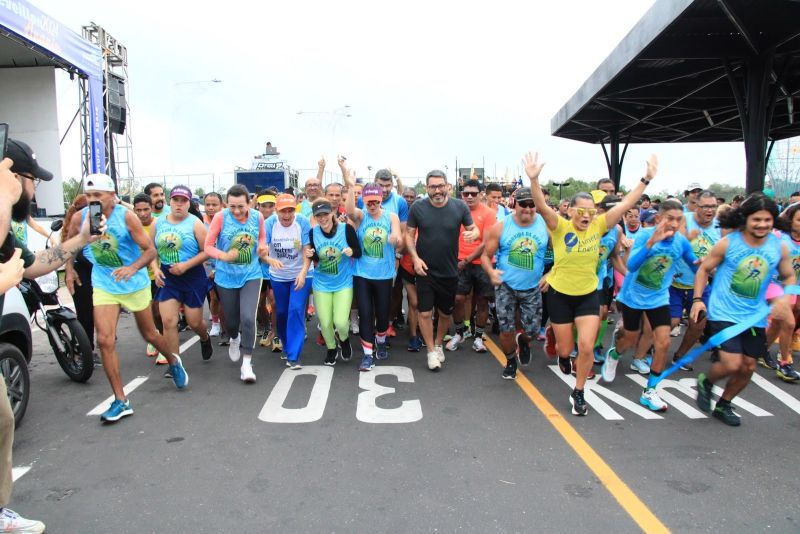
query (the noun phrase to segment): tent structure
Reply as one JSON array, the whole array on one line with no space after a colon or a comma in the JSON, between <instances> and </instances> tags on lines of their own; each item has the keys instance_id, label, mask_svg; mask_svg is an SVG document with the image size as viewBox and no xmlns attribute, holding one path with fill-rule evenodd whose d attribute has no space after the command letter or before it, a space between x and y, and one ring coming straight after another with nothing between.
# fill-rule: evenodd
<instances>
[{"instance_id":1,"label":"tent structure","mask_svg":"<svg viewBox=\"0 0 800 534\"><path fill-rule=\"evenodd\" d=\"M611 178L618 184L627 143L743 142L747 161L746 190L750 192L763 189L766 164L772 144L778 140L800 135L800 119L794 110L800 96L800 0L658 0L653 6L554 117L551 122L552 135L602 145Z\"/></svg>"}]
</instances>

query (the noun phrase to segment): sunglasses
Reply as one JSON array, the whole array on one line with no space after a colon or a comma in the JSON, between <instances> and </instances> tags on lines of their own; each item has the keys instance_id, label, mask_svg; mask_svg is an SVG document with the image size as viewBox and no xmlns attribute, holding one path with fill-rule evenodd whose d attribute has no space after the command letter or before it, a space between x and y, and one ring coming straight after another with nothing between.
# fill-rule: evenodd
<instances>
[{"instance_id":1,"label":"sunglasses","mask_svg":"<svg viewBox=\"0 0 800 534\"><path fill-rule=\"evenodd\" d=\"M468 191L462 191L462 196L467 197L476 197L480 194L479 193L478 191L472 191L466 192Z\"/></svg>"},{"instance_id":2,"label":"sunglasses","mask_svg":"<svg viewBox=\"0 0 800 534\"><path fill-rule=\"evenodd\" d=\"M373 206L377 206L381 204L381 202L379 201L367 201L366 204L369 207Z\"/></svg>"},{"instance_id":3,"label":"sunglasses","mask_svg":"<svg viewBox=\"0 0 800 534\"><path fill-rule=\"evenodd\" d=\"M595 208L574 208L577 216L582 217L587 215L590 217L594 217L597 213L597 209Z\"/></svg>"},{"instance_id":4,"label":"sunglasses","mask_svg":"<svg viewBox=\"0 0 800 534\"><path fill-rule=\"evenodd\" d=\"M521 200L523 201L518 201L517 200L516 205L522 208L535 208L535 202L531 200Z\"/></svg>"}]
</instances>

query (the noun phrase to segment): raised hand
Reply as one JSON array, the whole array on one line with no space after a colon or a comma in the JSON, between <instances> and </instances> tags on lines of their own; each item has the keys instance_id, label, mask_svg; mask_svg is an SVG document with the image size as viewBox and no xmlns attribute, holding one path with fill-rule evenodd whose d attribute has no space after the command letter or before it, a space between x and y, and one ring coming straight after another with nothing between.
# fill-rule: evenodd
<instances>
[{"instance_id":1,"label":"raised hand","mask_svg":"<svg viewBox=\"0 0 800 534\"><path fill-rule=\"evenodd\" d=\"M538 156L538 152L529 152L523 156L523 162L526 174L532 181L537 180L545 164L544 162L539 162Z\"/></svg>"},{"instance_id":2,"label":"raised hand","mask_svg":"<svg viewBox=\"0 0 800 534\"><path fill-rule=\"evenodd\" d=\"M646 170L645 179L652 180L656 175L658 171L658 159L655 154L651 154L646 163Z\"/></svg>"}]
</instances>

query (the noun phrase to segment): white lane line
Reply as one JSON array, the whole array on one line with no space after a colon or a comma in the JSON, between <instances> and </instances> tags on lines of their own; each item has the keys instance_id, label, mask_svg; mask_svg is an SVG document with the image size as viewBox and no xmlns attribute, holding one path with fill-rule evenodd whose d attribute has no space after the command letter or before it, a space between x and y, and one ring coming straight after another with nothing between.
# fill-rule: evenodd
<instances>
[{"instance_id":1,"label":"white lane line","mask_svg":"<svg viewBox=\"0 0 800 534\"><path fill-rule=\"evenodd\" d=\"M179 354L183 354L186 350L199 341L200 339L198 335L194 335L193 337L189 339L179 347Z\"/></svg>"},{"instance_id":2,"label":"white lane line","mask_svg":"<svg viewBox=\"0 0 800 534\"><path fill-rule=\"evenodd\" d=\"M12 481L16 482L20 478L26 474L33 467L29 465L29 466L12 467Z\"/></svg>"},{"instance_id":3,"label":"white lane line","mask_svg":"<svg viewBox=\"0 0 800 534\"><path fill-rule=\"evenodd\" d=\"M114 400L114 396L112 395L99 404L85 415L89 416L94 416L102 414ZM143 376L139 376L126 385L125 385L123 389L126 396L128 395L146 381L148 380L148 377Z\"/></svg>"}]
</instances>

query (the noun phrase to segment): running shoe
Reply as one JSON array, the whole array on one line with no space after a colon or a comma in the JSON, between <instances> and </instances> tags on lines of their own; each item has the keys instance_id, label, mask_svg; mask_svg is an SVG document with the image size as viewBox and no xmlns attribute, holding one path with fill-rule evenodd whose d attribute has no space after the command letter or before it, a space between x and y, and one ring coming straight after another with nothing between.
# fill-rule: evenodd
<instances>
[{"instance_id":1,"label":"running shoe","mask_svg":"<svg viewBox=\"0 0 800 534\"><path fill-rule=\"evenodd\" d=\"M353 335L357 335L360 333L358 321L358 320L357 316L355 321L351 319L351 326L350 330Z\"/></svg>"},{"instance_id":2,"label":"running shoe","mask_svg":"<svg viewBox=\"0 0 800 534\"><path fill-rule=\"evenodd\" d=\"M587 415L588 411L588 407L584 398L584 391L580 390L574 389L570 396L570 402L572 406L572 414L578 416L583 416Z\"/></svg>"},{"instance_id":3,"label":"running shoe","mask_svg":"<svg viewBox=\"0 0 800 534\"><path fill-rule=\"evenodd\" d=\"M792 383L800 381L800 374L794 370L792 364L788 363L780 365L776 372L777 376L782 380Z\"/></svg>"},{"instance_id":4,"label":"running shoe","mask_svg":"<svg viewBox=\"0 0 800 534\"><path fill-rule=\"evenodd\" d=\"M374 367L373 357L365 354L362 358L361 363L359 367L359 371L363 372L367 372L373 369Z\"/></svg>"},{"instance_id":5,"label":"running shoe","mask_svg":"<svg viewBox=\"0 0 800 534\"><path fill-rule=\"evenodd\" d=\"M619 361L618 358L619 356L616 351L615 347L611 347L606 354L606 358L601 368L601 375L604 382L613 382L615 378L617 366Z\"/></svg>"},{"instance_id":6,"label":"running shoe","mask_svg":"<svg viewBox=\"0 0 800 534\"><path fill-rule=\"evenodd\" d=\"M771 354L768 352L763 355L763 356L758 358L758 362L762 367L773 370L778 370L778 365L776 361Z\"/></svg>"},{"instance_id":7,"label":"running shoe","mask_svg":"<svg viewBox=\"0 0 800 534\"><path fill-rule=\"evenodd\" d=\"M389 357L388 347L387 343L376 343L375 359L382 360L387 360Z\"/></svg>"},{"instance_id":8,"label":"running shoe","mask_svg":"<svg viewBox=\"0 0 800 534\"><path fill-rule=\"evenodd\" d=\"M572 358L570 359L571 369L571 375L577 377L577 359ZM591 380L596 378L596 373L590 368L589 372L587 376L587 380Z\"/></svg>"},{"instance_id":9,"label":"running shoe","mask_svg":"<svg viewBox=\"0 0 800 534\"><path fill-rule=\"evenodd\" d=\"M639 403L652 411L659 412L667 411L668 406L659 396L655 388L645 388L642 393L639 400Z\"/></svg>"},{"instance_id":10,"label":"running shoe","mask_svg":"<svg viewBox=\"0 0 800 534\"><path fill-rule=\"evenodd\" d=\"M670 335L672 337L679 337L681 334L681 328L680 324L676 326L671 330Z\"/></svg>"},{"instance_id":11,"label":"running shoe","mask_svg":"<svg viewBox=\"0 0 800 534\"><path fill-rule=\"evenodd\" d=\"M189 381L189 377L182 364L180 356L176 356L176 363L169 366L169 370L173 381L177 389L184 389L188 385Z\"/></svg>"},{"instance_id":12,"label":"running shoe","mask_svg":"<svg viewBox=\"0 0 800 534\"><path fill-rule=\"evenodd\" d=\"M396 337L396 331L393 325L390 324L387 329L386 331L386 335L389 337Z\"/></svg>"},{"instance_id":13,"label":"running shoe","mask_svg":"<svg viewBox=\"0 0 800 534\"><path fill-rule=\"evenodd\" d=\"M21 516L12 510L3 507L0 511L0 532L6 533L29 534L37 534L45 531L45 524L39 521L27 519Z\"/></svg>"},{"instance_id":14,"label":"running shoe","mask_svg":"<svg viewBox=\"0 0 800 534\"><path fill-rule=\"evenodd\" d=\"M739 426L741 423L741 418L737 413L733 411L732 406L730 402L723 403L718 403L712 413L712 416L720 420L727 425L732 426Z\"/></svg>"},{"instance_id":15,"label":"running shoe","mask_svg":"<svg viewBox=\"0 0 800 534\"><path fill-rule=\"evenodd\" d=\"M684 363L679 366L680 370L685 371L689 371L689 372L693 371L693 366L688 363ZM677 363L680 359L681 357L674 355L672 359L673 363Z\"/></svg>"},{"instance_id":16,"label":"running shoe","mask_svg":"<svg viewBox=\"0 0 800 534\"><path fill-rule=\"evenodd\" d=\"M182 332L188 330L189 327L184 315L181 312L179 315L179 320L177 326L178 332Z\"/></svg>"},{"instance_id":17,"label":"running shoe","mask_svg":"<svg viewBox=\"0 0 800 534\"><path fill-rule=\"evenodd\" d=\"M213 346L211 341L210 336L204 341L200 340L202 360L206 361L210 360L213 354Z\"/></svg>"},{"instance_id":18,"label":"running shoe","mask_svg":"<svg viewBox=\"0 0 800 534\"><path fill-rule=\"evenodd\" d=\"M230 343L228 349L228 354L231 361L236 362L240 359L241 354L240 353L240 345L241 339L240 335L235 338L230 338Z\"/></svg>"},{"instance_id":19,"label":"running shoe","mask_svg":"<svg viewBox=\"0 0 800 534\"><path fill-rule=\"evenodd\" d=\"M261 338L259 342L259 345L263 347L269 347L271 344L272 339L273 335L271 331L266 331L265 329L265 331Z\"/></svg>"},{"instance_id":20,"label":"running shoe","mask_svg":"<svg viewBox=\"0 0 800 534\"><path fill-rule=\"evenodd\" d=\"M445 356L443 348L441 345L436 345L435 348L435 352L437 353L440 364L445 362Z\"/></svg>"},{"instance_id":21,"label":"running shoe","mask_svg":"<svg viewBox=\"0 0 800 534\"><path fill-rule=\"evenodd\" d=\"M210 336L215 337L219 336L221 332L221 327L219 322L212 322L212 325L210 330L209 333Z\"/></svg>"},{"instance_id":22,"label":"running shoe","mask_svg":"<svg viewBox=\"0 0 800 534\"><path fill-rule=\"evenodd\" d=\"M704 412L707 413L711 411L711 403L713 388L712 384L708 380L704 373L699 373L697 379L697 392L696 403L699 409Z\"/></svg>"},{"instance_id":23,"label":"running shoe","mask_svg":"<svg viewBox=\"0 0 800 534\"><path fill-rule=\"evenodd\" d=\"M283 347L282 342L278 336L273 336L271 350L274 353L282 352L283 351Z\"/></svg>"},{"instance_id":24,"label":"running shoe","mask_svg":"<svg viewBox=\"0 0 800 534\"><path fill-rule=\"evenodd\" d=\"M154 357L158 355L158 351L152 344L148 343L146 349L146 355L149 357Z\"/></svg>"},{"instance_id":25,"label":"running shoe","mask_svg":"<svg viewBox=\"0 0 800 534\"><path fill-rule=\"evenodd\" d=\"M339 342L341 352L341 356L342 360L346 362L350 360L352 355L352 347L350 343L349 338Z\"/></svg>"},{"instance_id":26,"label":"running shoe","mask_svg":"<svg viewBox=\"0 0 800 534\"><path fill-rule=\"evenodd\" d=\"M339 351L335 348L331 349L327 349L326 357L323 363L328 366L335 366L338 352Z\"/></svg>"},{"instance_id":27,"label":"running shoe","mask_svg":"<svg viewBox=\"0 0 800 534\"><path fill-rule=\"evenodd\" d=\"M605 360L605 355L604 355L602 347L599 346L594 348L594 364L602 364Z\"/></svg>"},{"instance_id":28,"label":"running shoe","mask_svg":"<svg viewBox=\"0 0 800 534\"><path fill-rule=\"evenodd\" d=\"M630 369L637 372L642 375L648 375L650 372L650 366L646 363L644 359L633 359L630 365Z\"/></svg>"},{"instance_id":29,"label":"running shoe","mask_svg":"<svg viewBox=\"0 0 800 534\"><path fill-rule=\"evenodd\" d=\"M419 352L422 347L422 342L420 336L411 336L409 340L407 351L412 352Z\"/></svg>"},{"instance_id":30,"label":"running shoe","mask_svg":"<svg viewBox=\"0 0 800 534\"><path fill-rule=\"evenodd\" d=\"M227 334L223 332L220 336L220 340L218 343L219 346L229 346L230 342L230 338Z\"/></svg>"},{"instance_id":31,"label":"running shoe","mask_svg":"<svg viewBox=\"0 0 800 534\"><path fill-rule=\"evenodd\" d=\"M303 367L299 359L292 361L287 361L287 366L292 370L299 370Z\"/></svg>"},{"instance_id":32,"label":"running shoe","mask_svg":"<svg viewBox=\"0 0 800 534\"><path fill-rule=\"evenodd\" d=\"M320 346L325 346L326 344L326 342L321 332L319 332L316 340L316 344Z\"/></svg>"},{"instance_id":33,"label":"running shoe","mask_svg":"<svg viewBox=\"0 0 800 534\"><path fill-rule=\"evenodd\" d=\"M472 344L472 350L478 353L486 353L487 349L481 336L477 336L474 340Z\"/></svg>"},{"instance_id":34,"label":"running shoe","mask_svg":"<svg viewBox=\"0 0 800 534\"><path fill-rule=\"evenodd\" d=\"M546 354L550 359L555 358L557 354L556 349L556 343L555 334L552 326L548 325L545 330L545 337L544 350Z\"/></svg>"},{"instance_id":35,"label":"running shoe","mask_svg":"<svg viewBox=\"0 0 800 534\"><path fill-rule=\"evenodd\" d=\"M652 354L648 354L643 358L644 362L648 365L648 367L652 368L653 356Z\"/></svg>"},{"instance_id":36,"label":"running shoe","mask_svg":"<svg viewBox=\"0 0 800 534\"><path fill-rule=\"evenodd\" d=\"M508 380L513 380L516 378L517 368L517 359L515 355L507 359L507 364L502 374L502 378Z\"/></svg>"},{"instance_id":37,"label":"running shoe","mask_svg":"<svg viewBox=\"0 0 800 534\"><path fill-rule=\"evenodd\" d=\"M527 367L530 363L531 359L531 354L530 350L529 343L522 338L522 334L517 333L515 339L517 346L517 352L519 359L520 363L523 367Z\"/></svg>"},{"instance_id":38,"label":"running shoe","mask_svg":"<svg viewBox=\"0 0 800 534\"><path fill-rule=\"evenodd\" d=\"M563 358L559 357L558 360L558 366L561 372L566 375L570 374L572 370L572 366L571 359L568 357Z\"/></svg>"},{"instance_id":39,"label":"running shoe","mask_svg":"<svg viewBox=\"0 0 800 534\"><path fill-rule=\"evenodd\" d=\"M448 351L456 351L459 347L464 338L459 334L457 333L453 336L452 336L445 346Z\"/></svg>"},{"instance_id":40,"label":"running shoe","mask_svg":"<svg viewBox=\"0 0 800 534\"><path fill-rule=\"evenodd\" d=\"M251 384L256 382L256 376L252 368L251 362L243 361L240 372L240 379L243 383Z\"/></svg>"},{"instance_id":41,"label":"running shoe","mask_svg":"<svg viewBox=\"0 0 800 534\"><path fill-rule=\"evenodd\" d=\"M546 329L543 326L542 329L541 327L537 336L537 341L541 342L545 341L546 337L545 332Z\"/></svg>"},{"instance_id":42,"label":"running shoe","mask_svg":"<svg viewBox=\"0 0 800 534\"><path fill-rule=\"evenodd\" d=\"M427 360L428 368L432 371L436 371L440 369L442 365L440 361L438 352L435 350L427 352Z\"/></svg>"},{"instance_id":43,"label":"running shoe","mask_svg":"<svg viewBox=\"0 0 800 534\"><path fill-rule=\"evenodd\" d=\"M168 364L168 360L167 359L164 355L159 353L156 358L155 364L160 365L164 365Z\"/></svg>"},{"instance_id":44,"label":"running shoe","mask_svg":"<svg viewBox=\"0 0 800 534\"><path fill-rule=\"evenodd\" d=\"M472 332L471 328L467 328L464 333L462 337L462 340L465 340L470 338L474 336L473 332Z\"/></svg>"},{"instance_id":45,"label":"running shoe","mask_svg":"<svg viewBox=\"0 0 800 534\"><path fill-rule=\"evenodd\" d=\"M131 415L134 413L131 404L129 400L123 401L115 399L110 406L101 416L101 421L106 422L115 422L123 417Z\"/></svg>"}]
</instances>

